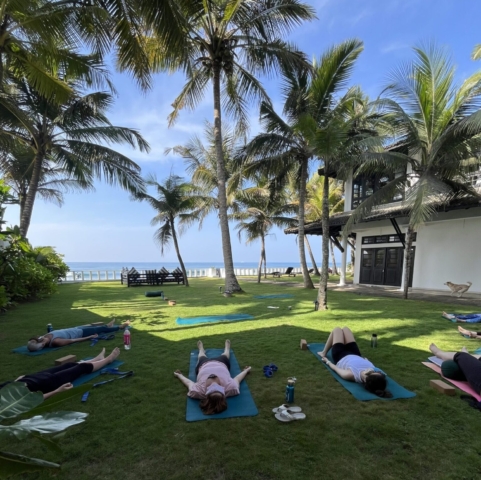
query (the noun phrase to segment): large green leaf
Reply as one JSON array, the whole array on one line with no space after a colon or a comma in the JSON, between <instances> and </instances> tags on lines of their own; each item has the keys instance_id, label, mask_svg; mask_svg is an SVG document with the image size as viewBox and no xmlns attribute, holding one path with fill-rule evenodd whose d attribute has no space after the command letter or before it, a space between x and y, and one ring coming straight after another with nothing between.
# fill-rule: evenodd
<instances>
[{"instance_id":1,"label":"large green leaf","mask_svg":"<svg viewBox=\"0 0 481 480\"><path fill-rule=\"evenodd\" d=\"M54 463L39 459L28 457L7 452L0 452L0 478L7 478L11 476L27 472L37 471L43 469L56 469L61 468L59 464Z\"/></svg>"},{"instance_id":2,"label":"large green leaf","mask_svg":"<svg viewBox=\"0 0 481 480\"><path fill-rule=\"evenodd\" d=\"M77 412L55 412L44 415L38 415L28 419L22 420L10 426L4 426L0 425L0 437L14 436L19 439L25 438L31 433L49 434L50 433L60 432L69 427L83 422L88 415L87 413Z\"/></svg>"},{"instance_id":3,"label":"large green leaf","mask_svg":"<svg viewBox=\"0 0 481 480\"><path fill-rule=\"evenodd\" d=\"M0 389L0 421L6 418L14 417L30 410L43 402L43 395L40 393L36 393L30 392L24 383L20 382L14 382Z\"/></svg>"}]
</instances>

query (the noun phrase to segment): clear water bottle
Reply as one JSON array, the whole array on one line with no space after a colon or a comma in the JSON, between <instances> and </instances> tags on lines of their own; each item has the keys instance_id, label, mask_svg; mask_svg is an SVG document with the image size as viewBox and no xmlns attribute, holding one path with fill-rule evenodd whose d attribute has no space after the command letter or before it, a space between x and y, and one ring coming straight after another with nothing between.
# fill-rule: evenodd
<instances>
[{"instance_id":1,"label":"clear water bottle","mask_svg":"<svg viewBox=\"0 0 481 480\"><path fill-rule=\"evenodd\" d=\"M123 336L124 342L124 348L127 350L131 349L131 334L129 329L127 328L125 328Z\"/></svg>"},{"instance_id":2,"label":"clear water bottle","mask_svg":"<svg viewBox=\"0 0 481 480\"><path fill-rule=\"evenodd\" d=\"M285 399L286 403L293 403L294 401L294 388L295 382L292 380L288 380L285 393Z\"/></svg>"},{"instance_id":3,"label":"clear water bottle","mask_svg":"<svg viewBox=\"0 0 481 480\"><path fill-rule=\"evenodd\" d=\"M371 347L373 348L377 348L377 334L372 334L371 339Z\"/></svg>"},{"instance_id":4,"label":"clear water bottle","mask_svg":"<svg viewBox=\"0 0 481 480\"><path fill-rule=\"evenodd\" d=\"M53 331L53 327L51 323L50 323L48 324L47 325L47 333L49 333Z\"/></svg>"}]
</instances>

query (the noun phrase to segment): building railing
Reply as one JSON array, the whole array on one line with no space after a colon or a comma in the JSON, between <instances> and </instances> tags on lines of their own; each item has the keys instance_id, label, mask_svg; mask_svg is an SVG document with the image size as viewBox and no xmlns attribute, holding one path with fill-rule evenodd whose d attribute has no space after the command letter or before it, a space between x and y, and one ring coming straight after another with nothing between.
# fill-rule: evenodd
<instances>
[{"instance_id":1,"label":"building railing","mask_svg":"<svg viewBox=\"0 0 481 480\"><path fill-rule=\"evenodd\" d=\"M66 283L87 282L91 282L120 281L121 277L121 270L73 270L68 272L61 281ZM204 268L202 269L187 269L187 278L225 278L225 268ZM258 268L235 268L234 271L237 277L250 276L257 276L258 272ZM286 267L266 268L267 275L277 272L284 273L289 266L288 264ZM292 272L298 275L302 273L301 268L294 268ZM144 270L138 270L141 274ZM262 276L264 273L264 269L262 269Z\"/></svg>"}]
</instances>

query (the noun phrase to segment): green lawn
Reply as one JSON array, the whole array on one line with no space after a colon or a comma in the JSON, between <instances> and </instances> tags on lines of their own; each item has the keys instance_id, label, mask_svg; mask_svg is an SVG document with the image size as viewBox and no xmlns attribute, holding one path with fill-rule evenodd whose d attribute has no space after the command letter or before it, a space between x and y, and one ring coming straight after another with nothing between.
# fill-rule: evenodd
<instances>
[{"instance_id":1,"label":"green lawn","mask_svg":"<svg viewBox=\"0 0 481 480\"><path fill-rule=\"evenodd\" d=\"M329 292L329 312L313 312L314 292L292 287L244 282L245 294L226 299L219 294L220 279L192 279L190 289L172 285L164 287L167 296L179 302L172 308L159 298L146 298L143 293L150 288L126 288L117 283L100 283L61 285L59 294L43 301L22 305L0 317L1 327L0 382L51 366L54 359L68 352L84 358L106 346L110 349L123 343L120 333L114 341L101 341L92 349L87 341L37 358L10 354L10 349L25 343L30 335L43 333L48 322L59 328L112 319L132 319L132 349L121 353L125 368L135 370L135 377L108 384L92 391L87 404L75 399L64 403L62 409L84 411L90 414L86 422L67 431L60 456L33 440L11 445L0 442L0 448L63 463L60 479L265 479L475 479L481 476L481 414L456 397L447 397L430 388L429 380L437 376L419 363L427 358L429 341L435 341L441 348L457 350L463 345L475 350L481 343L460 337L453 324L441 318L440 312L454 309L444 304L360 296L354 294ZM177 367L187 374L190 352L201 337L206 347L222 347L225 339L229 338L241 366L251 365L253 370L247 381L259 410L257 417L186 423L185 418L185 388L172 374ZM356 335L361 351L403 386L416 392L417 396L410 400L359 402L338 384L312 354L298 348L301 337L313 342L324 341L332 327L348 325ZM284 424L274 419L271 409L283 403L286 378L296 376L296 402L307 415L306 421ZM256 317L254 321L180 327L175 324L175 318L219 313L250 313ZM252 298L258 293L292 293L294 298L270 300ZM278 364L279 370L270 380L262 376L262 366L272 362ZM371 350L369 340L373 332L378 333L379 347ZM278 310L268 309L268 305L280 306ZM29 478L44 478L33 473Z\"/></svg>"}]
</instances>

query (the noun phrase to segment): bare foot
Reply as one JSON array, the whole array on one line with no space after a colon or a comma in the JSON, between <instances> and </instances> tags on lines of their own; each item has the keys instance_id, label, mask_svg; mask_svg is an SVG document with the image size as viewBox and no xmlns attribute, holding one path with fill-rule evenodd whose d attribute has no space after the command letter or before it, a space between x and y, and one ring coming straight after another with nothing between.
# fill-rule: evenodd
<instances>
[{"instance_id":1,"label":"bare foot","mask_svg":"<svg viewBox=\"0 0 481 480\"><path fill-rule=\"evenodd\" d=\"M198 340L197 345L198 349L200 350L204 350L203 344L201 340Z\"/></svg>"},{"instance_id":2,"label":"bare foot","mask_svg":"<svg viewBox=\"0 0 481 480\"><path fill-rule=\"evenodd\" d=\"M451 314L447 314L449 313L443 311L442 316L447 319L451 321L456 322L457 320L455 316Z\"/></svg>"},{"instance_id":3,"label":"bare foot","mask_svg":"<svg viewBox=\"0 0 481 480\"><path fill-rule=\"evenodd\" d=\"M324 351L320 351L322 352L317 352L318 355L322 358L326 357L326 355Z\"/></svg>"},{"instance_id":4,"label":"bare foot","mask_svg":"<svg viewBox=\"0 0 481 480\"><path fill-rule=\"evenodd\" d=\"M115 318L107 324L107 327L113 327L115 323Z\"/></svg>"},{"instance_id":5,"label":"bare foot","mask_svg":"<svg viewBox=\"0 0 481 480\"><path fill-rule=\"evenodd\" d=\"M120 350L117 346L110 354L107 358L110 362L110 363L114 361L120 354Z\"/></svg>"},{"instance_id":6,"label":"bare foot","mask_svg":"<svg viewBox=\"0 0 481 480\"><path fill-rule=\"evenodd\" d=\"M227 339L225 342L225 348L226 350L230 350L231 344L230 340Z\"/></svg>"},{"instance_id":7,"label":"bare foot","mask_svg":"<svg viewBox=\"0 0 481 480\"><path fill-rule=\"evenodd\" d=\"M429 347L429 350L435 355L441 350L433 343L431 343Z\"/></svg>"},{"instance_id":8,"label":"bare foot","mask_svg":"<svg viewBox=\"0 0 481 480\"><path fill-rule=\"evenodd\" d=\"M103 360L105 357L105 348L103 348L99 355L98 355L94 358L88 361L91 362L95 362L101 360Z\"/></svg>"},{"instance_id":9,"label":"bare foot","mask_svg":"<svg viewBox=\"0 0 481 480\"><path fill-rule=\"evenodd\" d=\"M465 346L463 346L461 350L461 352L468 353L469 353Z\"/></svg>"},{"instance_id":10,"label":"bare foot","mask_svg":"<svg viewBox=\"0 0 481 480\"><path fill-rule=\"evenodd\" d=\"M122 323L119 328L124 329L128 326L129 326L131 322L129 321L125 321L127 322Z\"/></svg>"},{"instance_id":11,"label":"bare foot","mask_svg":"<svg viewBox=\"0 0 481 480\"><path fill-rule=\"evenodd\" d=\"M463 335L469 336L471 338L477 338L477 332L474 332L467 330L460 326L458 326L458 331Z\"/></svg>"}]
</instances>

